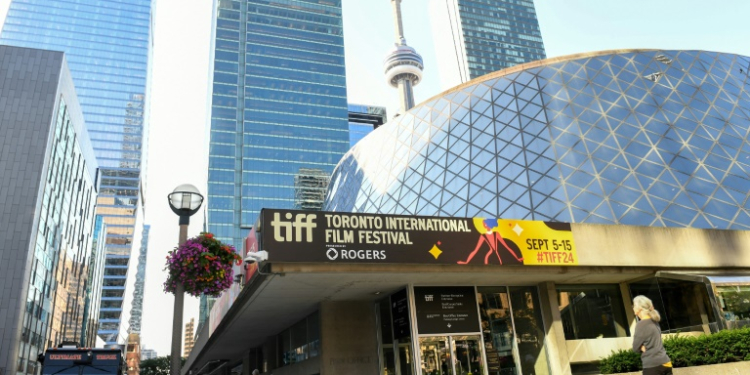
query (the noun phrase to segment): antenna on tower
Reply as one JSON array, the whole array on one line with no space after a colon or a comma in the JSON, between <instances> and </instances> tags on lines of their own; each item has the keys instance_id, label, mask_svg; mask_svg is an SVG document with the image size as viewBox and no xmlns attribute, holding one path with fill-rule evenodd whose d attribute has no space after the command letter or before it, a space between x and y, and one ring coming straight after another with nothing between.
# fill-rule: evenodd
<instances>
[{"instance_id":1,"label":"antenna on tower","mask_svg":"<svg viewBox=\"0 0 750 375\"><path fill-rule=\"evenodd\" d=\"M418 54L415 49L406 45L406 41L403 30L403 25L400 6L401 0L390 0L393 7L396 38L395 49L388 54L384 61L384 69L387 81L390 85L399 89L401 104L401 113L411 109L415 105L414 101L413 88L421 81L423 68L423 61L421 55Z\"/></svg>"}]
</instances>

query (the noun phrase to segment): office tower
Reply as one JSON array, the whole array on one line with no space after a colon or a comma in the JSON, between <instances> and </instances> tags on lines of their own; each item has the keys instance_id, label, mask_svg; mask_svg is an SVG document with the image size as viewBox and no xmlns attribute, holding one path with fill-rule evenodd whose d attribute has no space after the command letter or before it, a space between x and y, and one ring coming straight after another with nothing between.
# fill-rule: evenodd
<instances>
[{"instance_id":1,"label":"office tower","mask_svg":"<svg viewBox=\"0 0 750 375\"><path fill-rule=\"evenodd\" d=\"M547 58L544 47L533 1L499 0L430 0L430 16L437 57L441 86L445 90L478 77L523 63Z\"/></svg>"},{"instance_id":2,"label":"office tower","mask_svg":"<svg viewBox=\"0 0 750 375\"><path fill-rule=\"evenodd\" d=\"M295 200L295 177L305 168L320 169L329 175L349 144L341 5L341 0L236 1L222 0L216 2L212 59L212 97L207 201L208 207L208 229L222 241L240 248L246 231L253 226L260 209L266 207L293 208ZM210 298L202 297L199 319L199 328L206 321L211 306Z\"/></svg>"},{"instance_id":3,"label":"office tower","mask_svg":"<svg viewBox=\"0 0 750 375\"><path fill-rule=\"evenodd\" d=\"M184 344L183 357L189 357L194 345L194 337L195 319L191 318L190 322L185 324L184 340Z\"/></svg>"},{"instance_id":4,"label":"office tower","mask_svg":"<svg viewBox=\"0 0 750 375\"><path fill-rule=\"evenodd\" d=\"M400 4L402 0L391 0L394 16L394 21L396 37L395 49L388 54L385 59L384 64L386 79L389 84L399 90L400 102L400 112L404 112L410 109L414 106L414 102L413 87L420 82L422 77L423 63L422 57L417 53L415 49L407 45L404 35L402 17Z\"/></svg>"},{"instance_id":5,"label":"office tower","mask_svg":"<svg viewBox=\"0 0 750 375\"><path fill-rule=\"evenodd\" d=\"M348 107L349 128L350 140L350 147L352 147L361 139L375 129L376 129L387 121L386 108L384 107L363 105L357 104L349 104Z\"/></svg>"},{"instance_id":6,"label":"office tower","mask_svg":"<svg viewBox=\"0 0 750 375\"><path fill-rule=\"evenodd\" d=\"M295 177L304 168L320 169L329 174L348 147L348 131L343 38L340 0L238 1L220 0L214 24L213 84L208 183L208 229L221 240L240 248L247 228L253 226L260 209L266 207L292 208L295 201Z\"/></svg>"},{"instance_id":7,"label":"office tower","mask_svg":"<svg viewBox=\"0 0 750 375\"><path fill-rule=\"evenodd\" d=\"M150 225L144 225L142 233L135 283L131 313L129 324L130 333L141 333L141 327L143 307L143 301L146 276L146 271Z\"/></svg>"},{"instance_id":8,"label":"office tower","mask_svg":"<svg viewBox=\"0 0 750 375\"><path fill-rule=\"evenodd\" d=\"M12 0L0 39L0 44L63 51L66 55L94 150L100 169L100 191L96 214L102 215L107 226L105 279L103 288L108 297L102 301L100 333L110 344L124 337L126 321L121 321L121 315L127 304L125 287L127 275L126 270L135 236L141 234L136 224L143 184L141 172L143 168L142 151L146 149L147 127L146 120L149 71L151 50L152 0L123 0L97 1L75 0Z\"/></svg>"},{"instance_id":9,"label":"office tower","mask_svg":"<svg viewBox=\"0 0 750 375\"><path fill-rule=\"evenodd\" d=\"M0 46L0 146L0 278L0 307L0 371L4 374L34 374L38 372L37 355L51 345L55 345L63 340L80 342L94 219L94 207L97 195L95 186L97 165L81 112L72 79L62 52Z\"/></svg>"}]
</instances>

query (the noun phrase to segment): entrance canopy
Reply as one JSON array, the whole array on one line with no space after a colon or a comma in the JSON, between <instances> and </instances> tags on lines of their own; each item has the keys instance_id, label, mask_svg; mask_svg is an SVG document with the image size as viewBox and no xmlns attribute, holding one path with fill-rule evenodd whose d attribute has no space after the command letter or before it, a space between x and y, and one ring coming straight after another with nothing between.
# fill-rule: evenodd
<instances>
[{"instance_id":1,"label":"entrance canopy","mask_svg":"<svg viewBox=\"0 0 750 375\"><path fill-rule=\"evenodd\" d=\"M245 246L245 252L267 252L253 259L267 259L261 265L263 273L250 266L246 275L247 283L234 300L213 307L225 309L216 319L203 330L184 369L195 372L211 361L225 361L236 364L250 351L317 310L322 302L351 301L375 301L408 285L423 286L520 286L551 282L557 284L612 284L652 276L659 270L683 274L699 271L714 275L750 275L750 232L740 231L556 223L488 218L447 218L264 209Z\"/></svg>"},{"instance_id":2,"label":"entrance canopy","mask_svg":"<svg viewBox=\"0 0 750 375\"><path fill-rule=\"evenodd\" d=\"M375 301L409 284L429 286L463 285L467 286L524 285L535 285L546 280L561 284L596 283L617 283L653 274L654 270L649 268L589 267L541 267L530 269L522 267L506 267L500 272L495 268L479 266L460 267L450 266L400 266L394 265L380 266L351 264L339 265L300 263L278 263L271 266L269 275L256 275L255 279L247 284L222 320L203 346L197 343L190 357L183 368L197 370L209 362L217 360L237 361L251 349L259 346L270 336L277 334L316 310L321 301ZM208 334L207 326L201 335Z\"/></svg>"}]
</instances>

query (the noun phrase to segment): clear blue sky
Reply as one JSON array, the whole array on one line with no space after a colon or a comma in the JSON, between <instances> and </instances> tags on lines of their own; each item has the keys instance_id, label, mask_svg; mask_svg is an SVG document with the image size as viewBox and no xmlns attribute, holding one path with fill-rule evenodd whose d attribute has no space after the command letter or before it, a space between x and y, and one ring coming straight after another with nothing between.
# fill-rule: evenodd
<instances>
[{"instance_id":1,"label":"clear blue sky","mask_svg":"<svg viewBox=\"0 0 750 375\"><path fill-rule=\"evenodd\" d=\"M152 224L144 306L143 343L163 355L169 354L173 298L162 291L164 260L167 252L175 245L178 235L177 217L167 208L166 195L182 182L193 183L204 191L207 169L207 138L206 124L208 61L211 9L211 0L157 0L155 42L150 122L151 126L147 181L146 222ZM631 48L697 49L750 55L750 0L535 0L548 57L553 57L589 51ZM390 116L397 109L397 93L383 80L382 59L393 46L394 35L390 0L343 0L348 92L350 102L387 106ZM417 103L440 93L427 2L443 0L402 0L407 42L421 53L425 62L423 82L414 89ZM184 321L198 314L197 299L187 298ZM191 236L202 229L202 218L195 216L191 226ZM0 23L3 19L10 0L0 0Z\"/></svg>"}]
</instances>

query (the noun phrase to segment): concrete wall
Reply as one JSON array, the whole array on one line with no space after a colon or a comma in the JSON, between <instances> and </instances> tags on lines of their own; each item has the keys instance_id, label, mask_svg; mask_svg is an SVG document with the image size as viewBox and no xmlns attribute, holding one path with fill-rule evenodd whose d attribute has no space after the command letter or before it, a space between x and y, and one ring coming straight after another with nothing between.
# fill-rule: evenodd
<instances>
[{"instance_id":1,"label":"concrete wall","mask_svg":"<svg viewBox=\"0 0 750 375\"><path fill-rule=\"evenodd\" d=\"M362 375L377 375L379 371L375 308L373 302L340 301L342 302L322 302L320 306L321 330L321 354L320 365L321 375L353 374Z\"/></svg>"},{"instance_id":2,"label":"concrete wall","mask_svg":"<svg viewBox=\"0 0 750 375\"><path fill-rule=\"evenodd\" d=\"M701 269L714 268L750 268L750 231L738 231L684 228L638 227L639 226L584 224L572 224L572 230L580 266L614 266L675 268L692 267Z\"/></svg>"},{"instance_id":3,"label":"concrete wall","mask_svg":"<svg viewBox=\"0 0 750 375\"><path fill-rule=\"evenodd\" d=\"M14 47L0 46L0 244L0 339L0 373L15 373L22 327L21 326L28 288L34 239L37 230L42 188L41 180L45 170L49 151L48 142L53 113L57 105L57 94L63 60L63 53Z\"/></svg>"}]
</instances>

